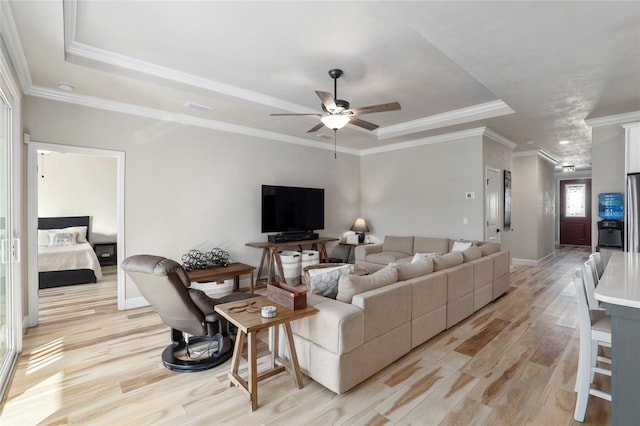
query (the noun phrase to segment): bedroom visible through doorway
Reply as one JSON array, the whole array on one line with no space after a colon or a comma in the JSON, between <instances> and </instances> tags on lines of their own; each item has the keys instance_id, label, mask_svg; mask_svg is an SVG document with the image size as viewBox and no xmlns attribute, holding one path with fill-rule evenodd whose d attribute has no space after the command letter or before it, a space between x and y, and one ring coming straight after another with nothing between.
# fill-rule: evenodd
<instances>
[{"instance_id":1,"label":"bedroom visible through doorway","mask_svg":"<svg viewBox=\"0 0 640 426\"><path fill-rule=\"evenodd\" d=\"M46 287L65 285L88 285L97 278L98 282L106 275L106 279L115 284L114 289L117 293L118 309L123 309L125 305L124 276L116 265L123 254L124 168L124 153L98 149L30 142L28 167L29 209L29 305L28 326L37 325L39 313L39 253L58 249L57 245L66 246L59 233L68 233L74 242L63 249L75 250L88 245L78 262L85 262L90 253L92 259L89 264L81 263L75 264L76 260L62 257L64 263L58 268L55 263L51 264L48 259L42 274L47 276ZM39 218L70 219L74 220L89 217L89 223L85 242L81 232L67 226L62 231L38 232ZM109 247L109 259L99 259L95 244L100 248L99 253L106 256L103 247ZM56 275L61 269L63 278L58 281ZM46 232L48 241L41 238ZM55 244L50 241L56 237ZM87 280L87 271L91 276ZM54 274L53 282L49 279ZM87 292L88 298L92 292Z\"/></svg>"}]
</instances>

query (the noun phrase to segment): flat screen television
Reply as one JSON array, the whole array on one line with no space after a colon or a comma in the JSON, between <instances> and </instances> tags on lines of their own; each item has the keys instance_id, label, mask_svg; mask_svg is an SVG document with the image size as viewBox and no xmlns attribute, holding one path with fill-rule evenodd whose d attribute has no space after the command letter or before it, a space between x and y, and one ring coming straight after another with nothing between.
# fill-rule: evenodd
<instances>
[{"instance_id":1,"label":"flat screen television","mask_svg":"<svg viewBox=\"0 0 640 426\"><path fill-rule=\"evenodd\" d=\"M305 232L324 229L324 189L295 187L267 185L262 185L262 215L261 228L263 233L270 232Z\"/></svg>"}]
</instances>

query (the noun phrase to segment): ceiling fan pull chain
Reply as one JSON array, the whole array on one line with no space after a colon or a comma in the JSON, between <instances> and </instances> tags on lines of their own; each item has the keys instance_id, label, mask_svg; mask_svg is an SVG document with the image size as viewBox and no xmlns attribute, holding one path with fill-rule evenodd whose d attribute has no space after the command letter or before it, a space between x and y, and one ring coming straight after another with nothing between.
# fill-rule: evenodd
<instances>
[{"instance_id":1,"label":"ceiling fan pull chain","mask_svg":"<svg viewBox=\"0 0 640 426\"><path fill-rule=\"evenodd\" d=\"M337 159L337 129L334 129L334 159Z\"/></svg>"}]
</instances>

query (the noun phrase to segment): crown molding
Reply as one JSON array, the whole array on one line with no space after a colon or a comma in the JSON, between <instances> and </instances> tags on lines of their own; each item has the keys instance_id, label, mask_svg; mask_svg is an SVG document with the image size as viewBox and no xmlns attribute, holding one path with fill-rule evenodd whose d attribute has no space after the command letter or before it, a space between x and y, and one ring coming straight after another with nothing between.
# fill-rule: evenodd
<instances>
[{"instance_id":1,"label":"crown molding","mask_svg":"<svg viewBox=\"0 0 640 426\"><path fill-rule=\"evenodd\" d=\"M636 121L640 121L640 111L634 111L632 112L624 113L615 115L607 116L585 120L585 123L591 128L593 128L611 125L620 125Z\"/></svg>"},{"instance_id":2,"label":"crown molding","mask_svg":"<svg viewBox=\"0 0 640 426\"><path fill-rule=\"evenodd\" d=\"M512 157L518 157L539 156L555 165L559 162L559 160L552 156L552 155L541 149L539 150L535 150L525 151L514 153L513 152Z\"/></svg>"},{"instance_id":3,"label":"crown molding","mask_svg":"<svg viewBox=\"0 0 640 426\"><path fill-rule=\"evenodd\" d=\"M2 0L0 3L0 21L1 35L19 81L22 91L25 92L32 84L28 63L25 56L11 9L7 0Z\"/></svg>"},{"instance_id":4,"label":"crown molding","mask_svg":"<svg viewBox=\"0 0 640 426\"><path fill-rule=\"evenodd\" d=\"M472 106L450 111L443 113L382 128L375 132L379 140L387 139L393 137L400 136L420 131L424 131L453 125L466 123L483 119L496 117L516 112L501 100L494 101Z\"/></svg>"},{"instance_id":5,"label":"crown molding","mask_svg":"<svg viewBox=\"0 0 640 426\"><path fill-rule=\"evenodd\" d=\"M93 108L154 119L210 129L288 143L331 151L335 149L339 152L354 155L361 153L357 150L341 147L335 147L329 144L321 143L298 137L291 136L280 133L262 130L194 116L114 101L57 90L39 86L33 86L25 93L31 96Z\"/></svg>"},{"instance_id":6,"label":"crown molding","mask_svg":"<svg viewBox=\"0 0 640 426\"><path fill-rule=\"evenodd\" d=\"M408 149L421 146L446 142L471 137L475 137L484 136L486 128L482 127L472 129L424 138L406 142L367 149L360 151L361 156L365 156L375 154L400 150Z\"/></svg>"},{"instance_id":7,"label":"crown molding","mask_svg":"<svg viewBox=\"0 0 640 426\"><path fill-rule=\"evenodd\" d=\"M491 129L485 127L485 136L513 150L517 145L517 144L505 137L496 132Z\"/></svg>"}]
</instances>

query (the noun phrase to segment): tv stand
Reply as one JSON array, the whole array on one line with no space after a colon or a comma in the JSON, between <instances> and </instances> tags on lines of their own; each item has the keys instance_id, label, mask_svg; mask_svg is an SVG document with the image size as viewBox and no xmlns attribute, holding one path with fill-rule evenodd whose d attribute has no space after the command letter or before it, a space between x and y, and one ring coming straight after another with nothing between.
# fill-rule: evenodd
<instances>
[{"instance_id":1,"label":"tv stand","mask_svg":"<svg viewBox=\"0 0 640 426\"><path fill-rule=\"evenodd\" d=\"M302 241L316 240L320 237L317 233L310 231L308 232L288 232L268 235L268 242L273 243L289 243L291 242Z\"/></svg>"},{"instance_id":2,"label":"tv stand","mask_svg":"<svg viewBox=\"0 0 640 426\"><path fill-rule=\"evenodd\" d=\"M293 240L285 242L269 242L246 243L246 246L262 249L262 254L260 264L256 278L256 287L261 282L270 283L275 281L275 275L276 267L280 277L284 277L284 271L278 249L283 247L298 246L302 249L302 245L311 245L312 250L319 250L319 263L328 262L328 257L326 249L326 243L339 240L336 238L320 238L301 240ZM267 279L261 278L265 268L265 260L267 269Z\"/></svg>"}]
</instances>

